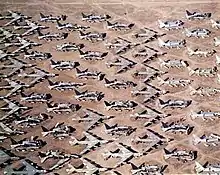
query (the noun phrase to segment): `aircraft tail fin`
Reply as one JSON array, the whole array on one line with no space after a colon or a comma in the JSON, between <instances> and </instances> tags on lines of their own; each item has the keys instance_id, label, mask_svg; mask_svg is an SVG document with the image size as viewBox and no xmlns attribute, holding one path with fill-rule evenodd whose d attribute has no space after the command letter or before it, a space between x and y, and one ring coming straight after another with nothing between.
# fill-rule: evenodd
<instances>
[{"instance_id":1,"label":"aircraft tail fin","mask_svg":"<svg viewBox=\"0 0 220 175\"><path fill-rule=\"evenodd\" d=\"M83 13L81 13L83 18L88 18L86 17L88 16Z\"/></svg>"},{"instance_id":2,"label":"aircraft tail fin","mask_svg":"<svg viewBox=\"0 0 220 175\"><path fill-rule=\"evenodd\" d=\"M188 16L193 14L187 10L186 9L186 15Z\"/></svg>"},{"instance_id":3,"label":"aircraft tail fin","mask_svg":"<svg viewBox=\"0 0 220 175\"><path fill-rule=\"evenodd\" d=\"M69 167L66 169L67 174L71 174L76 170L74 166L70 164L66 165Z\"/></svg>"},{"instance_id":4,"label":"aircraft tail fin","mask_svg":"<svg viewBox=\"0 0 220 175\"><path fill-rule=\"evenodd\" d=\"M64 22L67 18L67 15L61 15L61 18Z\"/></svg>"},{"instance_id":5,"label":"aircraft tail fin","mask_svg":"<svg viewBox=\"0 0 220 175\"><path fill-rule=\"evenodd\" d=\"M167 159L171 156L168 156L172 153L168 150L164 148L164 154L165 152L164 158Z\"/></svg>"},{"instance_id":6,"label":"aircraft tail fin","mask_svg":"<svg viewBox=\"0 0 220 175\"><path fill-rule=\"evenodd\" d=\"M132 23L128 25L128 27L130 30L133 26L134 28L134 25L136 24Z\"/></svg>"},{"instance_id":7,"label":"aircraft tail fin","mask_svg":"<svg viewBox=\"0 0 220 175\"><path fill-rule=\"evenodd\" d=\"M158 82L159 86L160 86L164 84L165 82L162 78L158 77L157 78L157 79L159 83Z\"/></svg>"},{"instance_id":8,"label":"aircraft tail fin","mask_svg":"<svg viewBox=\"0 0 220 175\"><path fill-rule=\"evenodd\" d=\"M194 70L189 67L187 67L187 68L189 72L189 76L191 76L196 72Z\"/></svg>"},{"instance_id":9,"label":"aircraft tail fin","mask_svg":"<svg viewBox=\"0 0 220 175\"><path fill-rule=\"evenodd\" d=\"M201 141L201 139L197 136L193 134L193 144L196 145L200 143Z\"/></svg>"},{"instance_id":10,"label":"aircraft tail fin","mask_svg":"<svg viewBox=\"0 0 220 175\"><path fill-rule=\"evenodd\" d=\"M17 141L13 140L15 139L10 138L12 145L17 144Z\"/></svg>"},{"instance_id":11,"label":"aircraft tail fin","mask_svg":"<svg viewBox=\"0 0 220 175\"><path fill-rule=\"evenodd\" d=\"M55 84L50 80L48 78L48 82L50 86L53 86Z\"/></svg>"},{"instance_id":12,"label":"aircraft tail fin","mask_svg":"<svg viewBox=\"0 0 220 175\"><path fill-rule=\"evenodd\" d=\"M110 19L111 17L111 16L107 14L105 15L104 15L106 19Z\"/></svg>"},{"instance_id":13,"label":"aircraft tail fin","mask_svg":"<svg viewBox=\"0 0 220 175\"><path fill-rule=\"evenodd\" d=\"M74 140L70 140L69 143L72 147L73 146L77 144L78 142L76 138L72 136L71 135L71 139L72 139Z\"/></svg>"},{"instance_id":14,"label":"aircraft tail fin","mask_svg":"<svg viewBox=\"0 0 220 175\"><path fill-rule=\"evenodd\" d=\"M131 162L130 163L130 164L132 168L132 170L137 170L139 168Z\"/></svg>"},{"instance_id":15,"label":"aircraft tail fin","mask_svg":"<svg viewBox=\"0 0 220 175\"><path fill-rule=\"evenodd\" d=\"M195 169L197 173L203 172L204 168L199 162L195 161Z\"/></svg>"},{"instance_id":16,"label":"aircraft tail fin","mask_svg":"<svg viewBox=\"0 0 220 175\"><path fill-rule=\"evenodd\" d=\"M76 68L76 71L78 74L81 73L83 72L78 68Z\"/></svg>"},{"instance_id":17,"label":"aircraft tail fin","mask_svg":"<svg viewBox=\"0 0 220 175\"><path fill-rule=\"evenodd\" d=\"M80 54L81 55L85 55L85 53L80 49L78 49L78 50Z\"/></svg>"},{"instance_id":18,"label":"aircraft tail fin","mask_svg":"<svg viewBox=\"0 0 220 175\"><path fill-rule=\"evenodd\" d=\"M110 81L106 78L104 78L106 84L108 84L112 82Z\"/></svg>"},{"instance_id":19,"label":"aircraft tail fin","mask_svg":"<svg viewBox=\"0 0 220 175\"><path fill-rule=\"evenodd\" d=\"M37 32L39 36L43 36L43 33L39 30L37 30Z\"/></svg>"},{"instance_id":20,"label":"aircraft tail fin","mask_svg":"<svg viewBox=\"0 0 220 175\"><path fill-rule=\"evenodd\" d=\"M81 95L81 94L78 90L74 89L75 94L77 95Z\"/></svg>"},{"instance_id":21,"label":"aircraft tail fin","mask_svg":"<svg viewBox=\"0 0 220 175\"><path fill-rule=\"evenodd\" d=\"M105 75L106 74L100 73L99 72L98 79L98 80L102 81L104 79Z\"/></svg>"},{"instance_id":22,"label":"aircraft tail fin","mask_svg":"<svg viewBox=\"0 0 220 175\"><path fill-rule=\"evenodd\" d=\"M42 133L43 137L47 135L49 130L45 127L43 126L41 126L41 128L43 132Z\"/></svg>"},{"instance_id":23,"label":"aircraft tail fin","mask_svg":"<svg viewBox=\"0 0 220 175\"><path fill-rule=\"evenodd\" d=\"M104 125L107 130L112 128L107 124L105 122Z\"/></svg>"},{"instance_id":24,"label":"aircraft tail fin","mask_svg":"<svg viewBox=\"0 0 220 175\"><path fill-rule=\"evenodd\" d=\"M220 56L216 55L216 64L219 65L220 65Z\"/></svg>"},{"instance_id":25,"label":"aircraft tail fin","mask_svg":"<svg viewBox=\"0 0 220 175\"><path fill-rule=\"evenodd\" d=\"M112 26L112 23L108 21L105 22L107 22L107 26Z\"/></svg>"},{"instance_id":26,"label":"aircraft tail fin","mask_svg":"<svg viewBox=\"0 0 220 175\"><path fill-rule=\"evenodd\" d=\"M158 38L158 42L160 47L162 47L164 45L164 41L162 39Z\"/></svg>"},{"instance_id":27,"label":"aircraft tail fin","mask_svg":"<svg viewBox=\"0 0 220 175\"><path fill-rule=\"evenodd\" d=\"M47 17L43 14L41 13L40 13L40 17L43 18Z\"/></svg>"},{"instance_id":28,"label":"aircraft tail fin","mask_svg":"<svg viewBox=\"0 0 220 175\"><path fill-rule=\"evenodd\" d=\"M105 101L104 102L105 106L110 106L111 104L109 102Z\"/></svg>"},{"instance_id":29,"label":"aircraft tail fin","mask_svg":"<svg viewBox=\"0 0 220 175\"><path fill-rule=\"evenodd\" d=\"M158 20L159 26L159 28L161 28L165 27L164 23L160 20Z\"/></svg>"}]
</instances>

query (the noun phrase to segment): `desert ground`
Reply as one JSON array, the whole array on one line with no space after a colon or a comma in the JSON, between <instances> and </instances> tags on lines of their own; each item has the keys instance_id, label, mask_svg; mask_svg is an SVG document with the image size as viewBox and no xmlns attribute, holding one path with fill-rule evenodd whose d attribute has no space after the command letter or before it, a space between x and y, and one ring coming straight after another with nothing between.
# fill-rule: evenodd
<instances>
[{"instance_id":1,"label":"desert ground","mask_svg":"<svg viewBox=\"0 0 220 175\"><path fill-rule=\"evenodd\" d=\"M220 163L220 154L219 145L206 147L202 144L196 145L193 144L193 135L200 136L211 133L220 134L219 123L220 118L213 121L198 119L192 120L190 116L190 112L202 110L219 111L219 105L220 99L219 93L210 97L208 96L190 95L190 90L188 86L175 88L165 85L159 86L157 78L148 83L169 93L163 94L147 103L143 103L144 96L136 97L131 95L131 90L141 89L147 86L142 79L132 76L136 71L145 69L145 65L142 64L142 58L136 58L132 56L134 52L147 46L168 54L159 57L164 60L175 59L181 59L188 62L190 68L195 69L199 67L206 68L216 66L216 62L215 55L220 55L219 47L214 46L213 38L220 36L220 31L211 27L210 20L192 21L188 21L185 17L185 10L213 13L211 19L220 20L220 2L212 0L189 1L175 0L157 1L151 0L146 1L140 0L47 0L31 0L27 1L23 0L0 0L0 5L1 13L4 14L8 10L18 11L23 14L32 16L32 20L50 27L42 32L49 31L53 33L58 32L62 32L55 28L56 23L47 23L39 22L40 17L39 12L47 15L51 14L55 16L64 14L68 16L65 22L75 23L90 26L88 31L107 32L107 38L103 41L95 43L88 41L80 40L78 32L68 32L69 34L65 40L55 41L39 41L36 34L27 37L31 40L42 43L42 46L36 47L33 50L44 52L51 52L53 60L63 60L76 61L80 63L79 70L89 69L103 72L106 78L112 80L116 79L132 81L138 85L134 88L130 87L126 89L112 89L104 87L104 81L92 80L81 80L76 77L76 70L60 71L51 69L49 60L39 61L24 60L46 71L59 74L59 76L54 78L50 78L53 82L58 81L82 82L87 84L80 91L86 90L104 92L104 98L98 102L87 102L77 101L74 97L74 91L66 91L62 92L49 89L47 79L31 88L24 90L25 95L33 92L42 93L52 93L52 101L57 103L68 102L81 105L83 107L79 111L68 114L49 114L54 117L33 128L24 129L28 134L11 137L17 141L34 136L39 136L39 138L46 141L47 145L40 149L33 152L12 152L20 156L24 156L46 169L52 166L57 160L49 160L41 164L38 155L38 151L46 151L50 149L58 149L70 153L78 154L83 150L83 146L72 146L68 143L71 138L66 138L62 140L55 139L51 136L43 137L41 126L48 128L52 127L57 123L63 123L73 126L76 130L73 135L76 139L81 139L89 124L81 122L73 121L72 118L82 115L82 109L90 108L101 113L115 117L104 122L111 126L115 124L130 126L138 129L130 135L126 136L116 137L115 141L101 146L83 156L89 158L102 166L111 168L121 160L117 158L110 158L105 161L102 154L107 150L113 151L117 149L116 143L121 142L140 152L149 148L149 145L133 144L132 139L138 136L143 136L147 133L147 129L151 129L167 138L175 138L164 147L156 149L141 157L133 158L129 161L137 165L144 163L149 164L168 165L163 174L195 174L195 161L203 164L208 161L211 163ZM122 55L137 63L134 67L120 74L116 74L115 68L106 68L105 61L111 61L118 57L110 50L106 49L104 43L119 37L123 38L131 42L137 42L141 41L133 37L133 34L138 32L145 27L152 29L156 31L160 34L167 34L161 37L164 40L173 40L186 39L186 46L195 49L215 49L217 53L213 56L207 58L194 56L189 58L186 47L179 49L167 49L159 47L157 39L130 49ZM164 122L180 121L193 127L193 131L188 135L186 134L162 132L160 121L146 128L143 123L147 122L147 120L135 120L130 118L130 114L142 111L147 105L161 112L171 115L161 120ZM167 69L161 66L157 58L147 63L151 67L167 72L159 77L163 79L174 77L193 80L191 86L195 88L202 86L220 88L220 86L217 82L217 75L211 77L189 76L189 71L185 68L178 69L176 68ZM59 52L55 50L56 45L65 42L83 43L85 46L83 50L92 50L104 52L108 52L108 54L103 60L95 61L88 61L80 59L78 52ZM163 21L177 19L184 21L184 27L192 29L197 27L209 29L211 33L210 37L206 38L187 38L183 32L185 29L167 31L158 27L158 19ZM93 13L102 15L107 14L111 16L110 22L117 22L133 23L136 25L132 29L125 32L121 31L113 31L107 30L105 22L97 23L89 23L81 20L81 12L86 14ZM194 161L183 162L171 159L164 160L164 148L171 150L175 148L190 151L190 150L197 151L197 157ZM121 100L131 100L137 102L138 106L134 110L128 111L107 111L104 104L104 101ZM161 109L158 103L158 99L166 100L171 99L177 99L192 100L192 102L187 108L179 109ZM19 102L26 106L31 106L34 108L27 115L32 115L40 113L46 113L46 104L34 104ZM114 170L124 175L131 175L131 166L128 162L114 169L100 174L111 174ZM89 131L104 139L111 139L114 137L105 133L105 128L103 122L102 124ZM61 168L52 172L62 175L67 175L66 171L67 165ZM10 139L6 139L0 146L10 150ZM81 160L73 159L69 162L76 167L81 164ZM21 80L26 83L30 82L30 79L22 79L15 75L11 79ZM20 95L16 95L12 100L20 101ZM7 94L7 90L1 90L0 95L2 96ZM28 68L24 71L30 73L32 68ZM2 78L0 85L7 83ZM18 58L23 60L23 54L20 54ZM0 115L5 115L4 111L0 111ZM0 21L2 26L6 21ZM8 73L5 69L2 73ZM2 106L5 103L1 101ZM0 173L3 173L3 168Z\"/></svg>"}]
</instances>

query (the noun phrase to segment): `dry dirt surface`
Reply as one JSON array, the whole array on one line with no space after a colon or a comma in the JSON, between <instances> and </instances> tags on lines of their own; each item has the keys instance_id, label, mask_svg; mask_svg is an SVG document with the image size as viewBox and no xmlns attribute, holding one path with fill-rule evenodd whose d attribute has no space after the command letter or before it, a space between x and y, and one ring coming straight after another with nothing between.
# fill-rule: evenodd
<instances>
[{"instance_id":1,"label":"dry dirt surface","mask_svg":"<svg viewBox=\"0 0 220 175\"><path fill-rule=\"evenodd\" d=\"M65 22L75 23L91 27L87 31L107 32L107 37L104 41L92 43L91 41L80 40L78 32L68 32L69 34L65 40L55 41L42 41L37 39L37 34L26 37L33 41L42 43L42 46L36 47L33 50L45 52L51 52L53 60L65 60L76 61L80 63L79 69L83 70L87 69L104 72L106 78L110 80L118 79L123 80L132 81L136 83L138 87L130 87L126 89L110 89L105 87L105 81L91 80L81 80L76 77L76 70L60 71L51 69L49 60L39 61L25 61L34 64L38 67L49 72L59 74L59 76L54 78L50 78L51 81L63 81L82 82L87 84L84 88L78 88L82 91L86 90L104 92L104 98L98 102L87 102L77 101L74 97L74 91L67 91L61 92L49 89L47 79L31 88L24 90L25 95L32 92L52 94L51 102L68 102L81 105L82 107L79 111L68 114L51 114L53 118L43 122L34 128L24 129L28 133L20 136L12 136L16 141L33 136L37 136L47 142L47 145L40 149L33 152L12 152L20 156L24 156L46 169L55 164L57 160L49 160L41 164L38 155L38 151L46 151L52 149L58 149L70 153L78 154L84 149L84 145L72 146L68 142L72 139L69 137L62 140L55 139L51 136L43 137L41 126L48 128L53 127L57 122L73 126L76 130L73 136L78 139L82 138L90 123L85 123L72 120L72 118L82 116L83 109L89 108L106 115L116 116L103 122L111 126L115 124L122 126L131 126L137 129L128 136L115 137L110 135L105 132L105 127L103 123L89 131L104 139L111 139L115 138L114 142L102 145L99 147L82 156L90 159L103 167L107 167L111 170L99 174L114 174L113 172L125 175L131 174L131 167L130 162L138 166L144 163L149 164L168 165L163 174L195 174L195 161L197 161L203 165L207 160L211 163L220 163L219 154L219 145L206 147L202 143L197 145L193 145L193 135L200 136L211 133L220 134L218 117L215 121L198 119L193 120L190 116L190 112L197 112L201 110L219 111L219 92L211 96L190 95L190 89L188 85L184 87L172 87L165 85L160 85L157 78L145 84L142 78L137 78L132 75L137 71L148 69L143 63L143 58L133 57L135 52L148 46L166 54L159 58L163 60L181 59L188 62L190 68L194 69L199 68L206 68L216 66L216 60L215 55L219 55L219 48L214 46L213 38L220 36L219 30L212 28L210 20L202 20L188 21L185 17L185 10L204 12L211 12L214 20L220 19L220 5L218 1L210 0L191 1L173 0L160 1L148 0L75 0L31 0L27 1L23 0L0 0L0 10L3 15L7 10L18 11L23 14L32 16L32 20L50 27L42 31L45 34L47 30L53 33L63 32L56 29L56 23L47 23L39 22L40 16L40 12L46 15L51 14L55 16L64 14L68 16ZM118 158L111 158L104 160L103 153L108 150L113 151L120 147L115 143L123 143L131 147L139 152L143 152L149 149L153 144L148 145L144 144L134 144L133 139L139 136L143 136L148 133L147 129L151 129L167 138L173 138L174 140L160 147L155 148L146 155L135 158L135 157L115 168L112 168L121 160ZM115 67L107 68L105 63L113 60L119 56L105 47L105 43L109 42L118 37L120 37L134 43L142 43L138 46L130 49L121 55L137 63L135 66L117 75ZM157 58L146 63L147 66L151 66L167 73L158 76L163 79L170 78L177 78L193 80L190 86L197 88L201 86L219 88L220 86L217 82L217 75L211 77L189 76L189 70L186 68L179 69L175 68L167 69L160 66L160 63ZM160 34L166 34L160 38L166 40L173 40L186 39L186 47L179 49L167 49L159 47L157 39L143 44L143 40L135 39L133 35L145 27L152 29ZM95 61L87 61L79 58L79 52L59 52L55 50L56 45L66 42L82 43L86 46L81 50L91 50L105 52L109 53L103 60ZM205 28L211 31L210 37L206 38L187 38L184 33L184 29L167 31L158 27L158 18L163 21L176 19L183 20L185 28ZM112 17L108 21L115 22L135 23L135 25L132 29L125 32L121 31L111 31L106 29L106 22L96 23L89 23L81 20L81 12L86 14L93 13L102 15L108 14ZM130 115L144 110L148 106L165 114L171 115L149 126L143 126L149 120L135 120L130 118ZM190 161L184 162L173 159L164 160L164 148L170 150L177 148L178 150L197 151L197 156L195 160ZM130 111L107 111L103 102L113 100L132 100L139 104L136 108ZM188 134L184 134L165 132L161 130L161 121L166 122L177 122L193 126L192 132ZM144 100L150 98L147 96L132 96L130 91L148 87L148 84L152 85L157 88L168 92L152 99L144 104ZM173 99L193 100L187 108L180 109L160 108L158 99L166 100ZM216 53L212 56L207 58L194 56L189 57L187 51L187 47L195 49L215 49ZM34 107L29 115L41 113L46 113L46 104L32 104L21 102L21 104ZM52 172L62 175L68 174L66 171L67 165L61 168ZM7 149L10 149L10 139L6 139L0 145ZM69 162L76 167L81 164L81 160L74 159ZM22 79L15 75L10 79L21 80L28 83L30 80L26 79ZM20 100L19 94L11 99ZM0 91L0 95L6 95L7 91ZM17 57L23 60L23 52ZM24 72L31 72L33 68L29 68ZM1 79L1 86L5 83L4 79ZM4 115L4 111L0 111L0 115ZM0 21L2 26L6 21ZM149 54L155 52L148 50ZM77 172L74 174L86 174ZM0 174L4 172L1 169Z\"/></svg>"}]
</instances>

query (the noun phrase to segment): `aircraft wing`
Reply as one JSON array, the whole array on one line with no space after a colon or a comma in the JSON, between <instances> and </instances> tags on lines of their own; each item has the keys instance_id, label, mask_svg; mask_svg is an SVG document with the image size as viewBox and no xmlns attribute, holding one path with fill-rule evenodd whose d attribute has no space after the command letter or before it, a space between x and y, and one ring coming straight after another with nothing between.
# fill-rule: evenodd
<instances>
[{"instance_id":1,"label":"aircraft wing","mask_svg":"<svg viewBox=\"0 0 220 175\"><path fill-rule=\"evenodd\" d=\"M19 16L17 17L16 17L4 25L5 26L7 26L19 20L20 20L21 17Z\"/></svg>"},{"instance_id":2,"label":"aircraft wing","mask_svg":"<svg viewBox=\"0 0 220 175\"><path fill-rule=\"evenodd\" d=\"M90 133L88 132L84 132L84 134L89 141L100 140L94 136Z\"/></svg>"},{"instance_id":3,"label":"aircraft wing","mask_svg":"<svg viewBox=\"0 0 220 175\"><path fill-rule=\"evenodd\" d=\"M134 150L129 146L122 144L124 143L119 143L119 145L123 148L120 149L122 153L130 153L128 152L132 153L136 153L138 152Z\"/></svg>"},{"instance_id":4,"label":"aircraft wing","mask_svg":"<svg viewBox=\"0 0 220 175\"><path fill-rule=\"evenodd\" d=\"M37 29L35 28L31 27L33 28L27 30L27 31L22 34L22 36L24 36L34 31L35 30Z\"/></svg>"},{"instance_id":5,"label":"aircraft wing","mask_svg":"<svg viewBox=\"0 0 220 175\"><path fill-rule=\"evenodd\" d=\"M1 122L0 121L0 126L5 132L12 133L13 132L12 129L11 129L7 126Z\"/></svg>"}]
</instances>

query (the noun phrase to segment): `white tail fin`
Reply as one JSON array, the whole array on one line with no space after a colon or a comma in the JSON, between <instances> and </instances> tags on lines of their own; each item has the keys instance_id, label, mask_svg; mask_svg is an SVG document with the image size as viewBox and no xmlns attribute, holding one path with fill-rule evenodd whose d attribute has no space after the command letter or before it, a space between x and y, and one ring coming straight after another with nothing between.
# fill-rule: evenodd
<instances>
[{"instance_id":1,"label":"white tail fin","mask_svg":"<svg viewBox=\"0 0 220 175\"><path fill-rule=\"evenodd\" d=\"M160 20L158 20L159 26L159 28L161 28L165 27L164 23Z\"/></svg>"},{"instance_id":2,"label":"white tail fin","mask_svg":"<svg viewBox=\"0 0 220 175\"><path fill-rule=\"evenodd\" d=\"M196 89L191 86L191 85L188 86L190 93L190 95L194 95L196 93Z\"/></svg>"},{"instance_id":3,"label":"white tail fin","mask_svg":"<svg viewBox=\"0 0 220 175\"><path fill-rule=\"evenodd\" d=\"M219 65L220 65L220 56L216 55L216 64Z\"/></svg>"},{"instance_id":4,"label":"white tail fin","mask_svg":"<svg viewBox=\"0 0 220 175\"><path fill-rule=\"evenodd\" d=\"M72 136L71 139L74 139L71 141L69 141L69 144L72 146L76 145L78 142L76 138Z\"/></svg>"},{"instance_id":5,"label":"white tail fin","mask_svg":"<svg viewBox=\"0 0 220 175\"><path fill-rule=\"evenodd\" d=\"M197 173L203 172L204 168L205 169L199 162L195 161L195 169Z\"/></svg>"},{"instance_id":6,"label":"white tail fin","mask_svg":"<svg viewBox=\"0 0 220 175\"><path fill-rule=\"evenodd\" d=\"M164 83L165 85L165 82L162 78L158 77L157 78L159 86L163 85Z\"/></svg>"},{"instance_id":7,"label":"white tail fin","mask_svg":"<svg viewBox=\"0 0 220 175\"><path fill-rule=\"evenodd\" d=\"M187 68L189 72L189 76L191 76L196 72L194 70L189 67L187 67Z\"/></svg>"},{"instance_id":8,"label":"white tail fin","mask_svg":"<svg viewBox=\"0 0 220 175\"><path fill-rule=\"evenodd\" d=\"M69 167L66 169L67 174L71 174L76 170L74 166L70 164L66 165Z\"/></svg>"},{"instance_id":9,"label":"white tail fin","mask_svg":"<svg viewBox=\"0 0 220 175\"><path fill-rule=\"evenodd\" d=\"M164 41L162 39L158 38L158 42L160 43L158 43L160 47L163 47L164 45Z\"/></svg>"},{"instance_id":10,"label":"white tail fin","mask_svg":"<svg viewBox=\"0 0 220 175\"><path fill-rule=\"evenodd\" d=\"M194 52L191 48L187 47L187 49L189 56L191 56L195 53Z\"/></svg>"},{"instance_id":11,"label":"white tail fin","mask_svg":"<svg viewBox=\"0 0 220 175\"><path fill-rule=\"evenodd\" d=\"M201 141L201 139L197 136L193 134L192 137L193 135L193 144L196 145L200 143Z\"/></svg>"},{"instance_id":12,"label":"white tail fin","mask_svg":"<svg viewBox=\"0 0 220 175\"><path fill-rule=\"evenodd\" d=\"M48 132L42 132L42 136L44 137L48 135L50 133Z\"/></svg>"}]
</instances>

